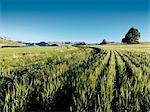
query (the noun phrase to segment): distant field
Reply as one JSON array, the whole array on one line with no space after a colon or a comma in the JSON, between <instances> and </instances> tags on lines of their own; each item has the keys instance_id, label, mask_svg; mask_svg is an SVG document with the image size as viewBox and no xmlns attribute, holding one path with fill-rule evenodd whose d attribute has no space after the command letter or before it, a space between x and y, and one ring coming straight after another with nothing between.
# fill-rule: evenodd
<instances>
[{"instance_id":1,"label":"distant field","mask_svg":"<svg viewBox=\"0 0 150 112\"><path fill-rule=\"evenodd\" d=\"M85 112L89 111L96 112L112 112L110 111L119 112L136 112L140 111L142 112L146 112L150 111L150 45L144 45L118 45L84 46L76 47L70 46L48 47L33 47L11 48L0 48L0 93L0 111L19 111L17 112L26 111L70 111Z\"/></svg>"},{"instance_id":2,"label":"distant field","mask_svg":"<svg viewBox=\"0 0 150 112\"><path fill-rule=\"evenodd\" d=\"M150 46L150 42L142 42L142 44L149 44Z\"/></svg>"}]
</instances>

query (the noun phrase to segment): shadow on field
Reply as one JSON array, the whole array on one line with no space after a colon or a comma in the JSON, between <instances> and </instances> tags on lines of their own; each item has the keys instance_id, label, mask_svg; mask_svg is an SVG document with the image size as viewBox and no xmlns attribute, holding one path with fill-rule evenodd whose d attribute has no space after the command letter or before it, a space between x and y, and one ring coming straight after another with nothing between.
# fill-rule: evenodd
<instances>
[{"instance_id":1,"label":"shadow on field","mask_svg":"<svg viewBox=\"0 0 150 112\"><path fill-rule=\"evenodd\" d=\"M76 91L76 85L72 85L74 84L72 83L76 84L78 83L76 79L77 75L79 75L84 72L87 68L88 70L91 64L95 59L98 53L99 54L101 51L101 49L90 47L88 47L93 49L93 53L91 55L92 58L88 58L88 59L83 61L81 64L72 66L69 66L69 70L67 70L64 74L60 75L63 76L62 81L63 82L62 87L59 88L55 93L54 97L51 99L49 99L49 102L43 102L41 92L39 92L42 91L43 91L43 86L41 83L40 88L41 88L40 91L38 91L39 89L38 90L35 86L34 89L34 90L29 96L27 106L28 107L27 111L62 111L60 112L65 111L65 112L70 110L71 109L68 107L72 106L74 107L73 110L74 111L78 110L76 109L78 108L74 106L73 96L78 97L79 97L77 92ZM84 50L86 48L79 47ZM59 78L58 76L57 78Z\"/></svg>"}]
</instances>

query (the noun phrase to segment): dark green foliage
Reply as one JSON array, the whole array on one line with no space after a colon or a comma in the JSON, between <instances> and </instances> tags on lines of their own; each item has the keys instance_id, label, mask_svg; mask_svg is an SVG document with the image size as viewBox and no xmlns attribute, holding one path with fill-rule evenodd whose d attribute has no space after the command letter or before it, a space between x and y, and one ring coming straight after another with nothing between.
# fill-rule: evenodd
<instances>
[{"instance_id":1,"label":"dark green foliage","mask_svg":"<svg viewBox=\"0 0 150 112\"><path fill-rule=\"evenodd\" d=\"M141 32L137 31L139 30L133 27L131 28L130 29L128 32L125 36L126 37L122 39L123 44L124 43L131 44L135 44L139 43L140 33Z\"/></svg>"},{"instance_id":2,"label":"dark green foliage","mask_svg":"<svg viewBox=\"0 0 150 112\"><path fill-rule=\"evenodd\" d=\"M109 43L107 42L105 38L100 44L100 45L107 44Z\"/></svg>"},{"instance_id":3,"label":"dark green foliage","mask_svg":"<svg viewBox=\"0 0 150 112\"><path fill-rule=\"evenodd\" d=\"M73 45L86 45L86 43L84 42L78 42Z\"/></svg>"}]
</instances>

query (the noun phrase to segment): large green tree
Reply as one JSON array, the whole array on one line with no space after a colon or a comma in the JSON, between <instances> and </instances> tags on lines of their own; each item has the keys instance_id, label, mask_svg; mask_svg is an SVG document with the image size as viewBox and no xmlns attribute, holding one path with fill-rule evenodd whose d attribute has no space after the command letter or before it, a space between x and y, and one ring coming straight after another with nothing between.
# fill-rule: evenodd
<instances>
[{"instance_id":1,"label":"large green tree","mask_svg":"<svg viewBox=\"0 0 150 112\"><path fill-rule=\"evenodd\" d=\"M138 31L139 30L133 27L132 28L131 27L125 36L126 37L122 39L122 42L125 43L130 44L134 44L139 43L140 36L140 32Z\"/></svg>"}]
</instances>

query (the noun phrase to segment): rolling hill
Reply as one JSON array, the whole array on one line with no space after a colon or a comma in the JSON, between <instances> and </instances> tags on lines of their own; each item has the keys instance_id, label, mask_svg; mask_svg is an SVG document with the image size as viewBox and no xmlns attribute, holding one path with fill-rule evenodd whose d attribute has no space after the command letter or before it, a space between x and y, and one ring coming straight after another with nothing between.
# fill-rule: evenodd
<instances>
[{"instance_id":1,"label":"rolling hill","mask_svg":"<svg viewBox=\"0 0 150 112\"><path fill-rule=\"evenodd\" d=\"M9 39L5 37L0 37L0 47L5 46L24 46L24 44L20 43L17 42Z\"/></svg>"}]
</instances>

